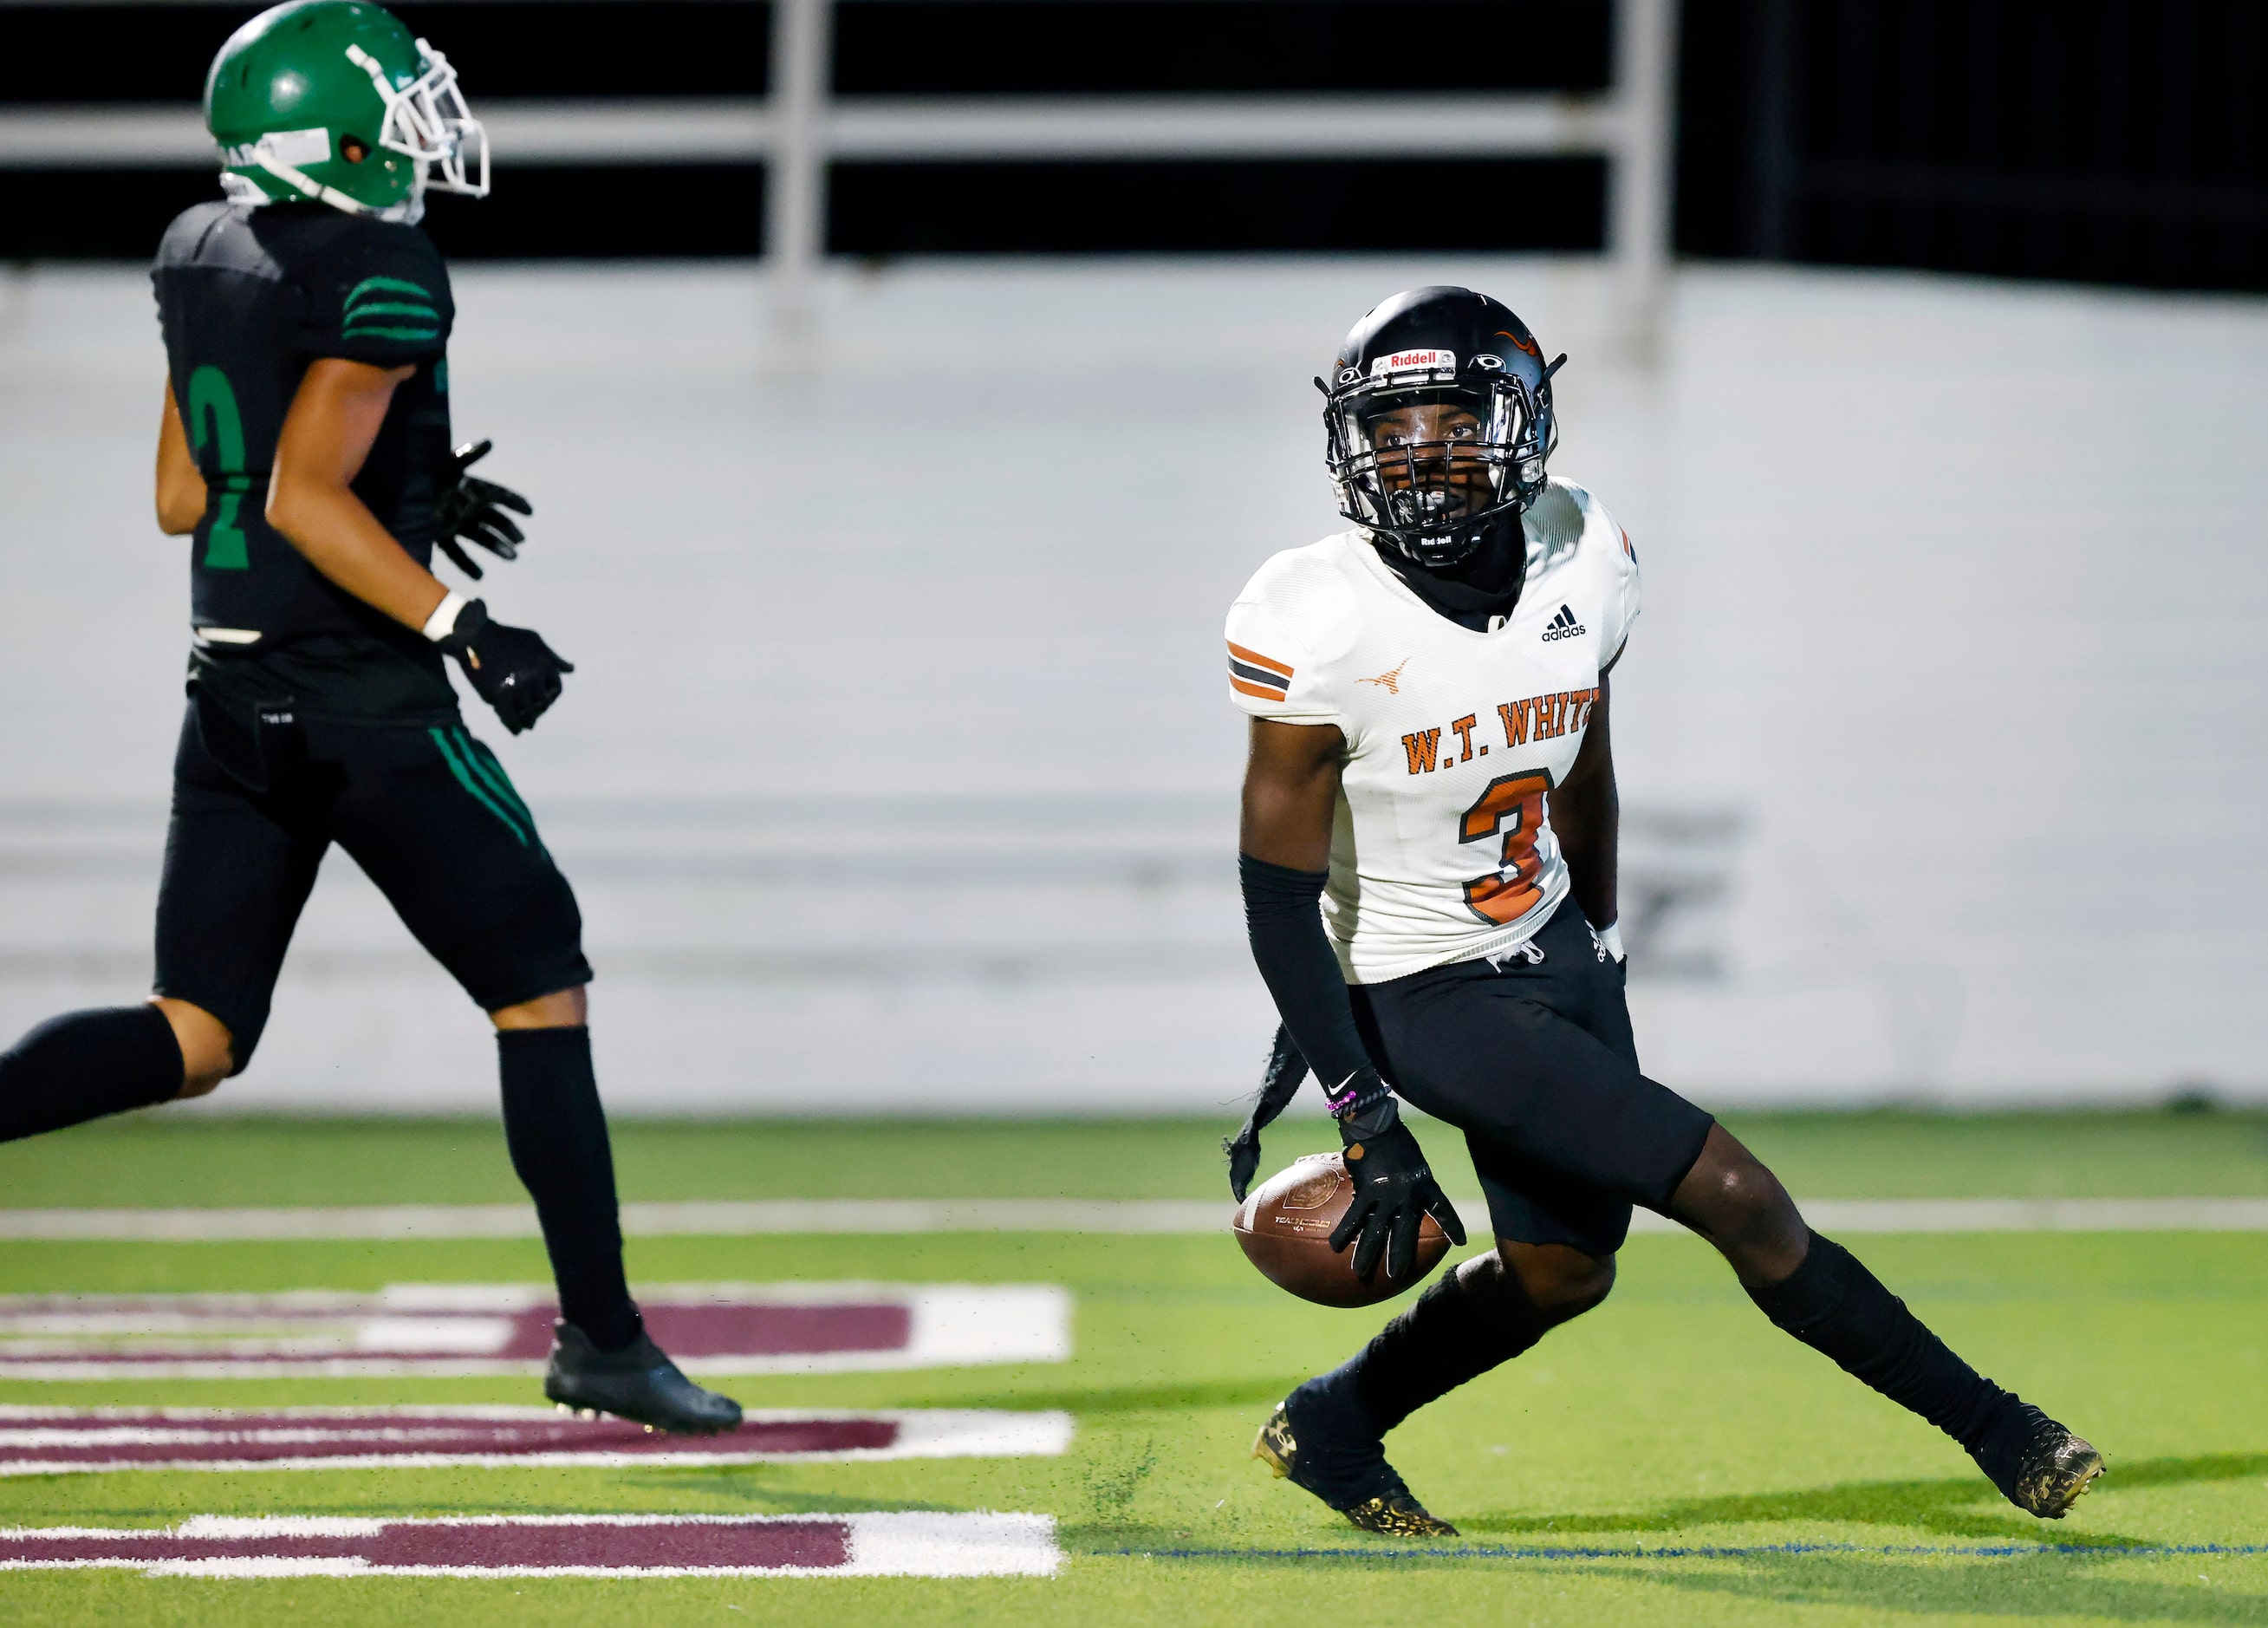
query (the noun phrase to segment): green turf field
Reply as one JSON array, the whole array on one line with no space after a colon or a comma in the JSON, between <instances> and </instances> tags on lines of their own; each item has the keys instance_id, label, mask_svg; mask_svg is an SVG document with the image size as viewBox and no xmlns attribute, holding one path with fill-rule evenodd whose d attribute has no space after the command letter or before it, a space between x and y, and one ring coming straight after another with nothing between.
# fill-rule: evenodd
<instances>
[{"instance_id":1,"label":"green turf field","mask_svg":"<svg viewBox=\"0 0 2268 1628\"><path fill-rule=\"evenodd\" d=\"M613 1127L621 1190L625 1200L864 1197L1210 1198L1225 1193L1219 1143L1241 1116L1241 1107L1215 1120L622 1121ZM496 1120L239 1119L185 1104L0 1147L0 1207L144 1205L212 1206L519 1202ZM2157 1111L2060 1115L1729 1114L1725 1119L1800 1195L1822 1197L2268 1196L2268 1113ZM1270 1167L1336 1143L1329 1122L1313 1116L1278 1122L1265 1141ZM1449 1185L1470 1190L1470 1172L1451 1169Z\"/></svg>"},{"instance_id":2,"label":"green turf field","mask_svg":"<svg viewBox=\"0 0 2268 1628\"><path fill-rule=\"evenodd\" d=\"M1076 1356L1066 1364L738 1381L754 1405L1063 1407L1079 1426L1069 1457L621 1470L537 1469L115 1475L0 1478L0 1524L159 1525L196 1514L1032 1510L1057 1515L1069 1564L1054 1580L812 1580L666 1581L151 1579L124 1572L0 1573L0 1622L204 1623L536 1622L1254 1622L1755 1623L2268 1622L2268 1234L1946 1235L1854 1239L1860 1253L1964 1353L2096 1439L2112 1472L2066 1523L2043 1527L2002 1505L1954 1448L1764 1324L1705 1247L1679 1237L1634 1238L1609 1305L1405 1425L1388 1444L1416 1489L1466 1537L1428 1549L1361 1536L1244 1456L1259 1418L1291 1382L1343 1357L1382 1315L1308 1308L1268 1286L1223 1236L958 1235L637 1240L631 1271L643 1281L778 1278L1053 1282L1076 1295ZM622 1126L626 1197L1205 1196L1216 1191L1218 1124ZM495 1129L477 1124L233 1122L174 1113L0 1149L0 1206L500 1202L514 1196ZM1756 1116L1734 1124L1801 1192L1817 1197L2255 1195L2268 1191L2268 1118L2207 1114L1985 1118ZM532 1241L0 1244L0 1292L372 1287L398 1282L536 1280L544 1265ZM531 1400L521 1380L7 1384L0 1402L203 1404ZM1319 1139L1312 1123L1270 1139L1270 1166Z\"/></svg>"}]
</instances>

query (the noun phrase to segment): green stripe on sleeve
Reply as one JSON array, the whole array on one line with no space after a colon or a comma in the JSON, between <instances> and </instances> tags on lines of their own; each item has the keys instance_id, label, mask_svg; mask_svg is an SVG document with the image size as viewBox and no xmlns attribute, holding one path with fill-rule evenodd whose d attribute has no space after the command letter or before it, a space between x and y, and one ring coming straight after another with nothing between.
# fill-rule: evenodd
<instances>
[{"instance_id":1,"label":"green stripe on sleeve","mask_svg":"<svg viewBox=\"0 0 2268 1628\"><path fill-rule=\"evenodd\" d=\"M344 319L350 323L371 316L383 314L416 317L438 323L440 314L431 304L420 302L370 301L352 307Z\"/></svg>"},{"instance_id":2,"label":"green stripe on sleeve","mask_svg":"<svg viewBox=\"0 0 2268 1628\"><path fill-rule=\"evenodd\" d=\"M456 748L443 728L435 726L429 729L429 733L460 785L510 829L523 847L530 844L530 836L511 814L506 812L473 776L458 756Z\"/></svg>"},{"instance_id":3,"label":"green stripe on sleeve","mask_svg":"<svg viewBox=\"0 0 2268 1628\"><path fill-rule=\"evenodd\" d=\"M350 307L366 293L390 292L410 294L429 301L432 298L429 290L418 284L403 279L381 276L375 276L364 279L350 291L343 302Z\"/></svg>"},{"instance_id":4,"label":"green stripe on sleeve","mask_svg":"<svg viewBox=\"0 0 2268 1628\"><path fill-rule=\"evenodd\" d=\"M385 326L368 327L350 325L342 330L342 338L370 337L406 341L419 341L437 339L439 335L438 328L412 328Z\"/></svg>"}]
</instances>

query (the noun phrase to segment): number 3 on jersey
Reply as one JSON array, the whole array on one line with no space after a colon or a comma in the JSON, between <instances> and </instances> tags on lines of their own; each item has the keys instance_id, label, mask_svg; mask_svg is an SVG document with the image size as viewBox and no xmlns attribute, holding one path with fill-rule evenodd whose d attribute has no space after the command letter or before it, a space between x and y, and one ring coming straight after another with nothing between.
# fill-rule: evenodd
<instances>
[{"instance_id":1,"label":"number 3 on jersey","mask_svg":"<svg viewBox=\"0 0 2268 1628\"><path fill-rule=\"evenodd\" d=\"M1535 846L1543 819L1544 797L1552 785L1547 773L1533 772L1498 777L1461 817L1459 840L1463 843L1484 842L1502 832L1499 870L1467 881L1462 888L1465 903L1482 921L1506 925L1521 918L1542 896L1535 881L1542 863Z\"/></svg>"},{"instance_id":2,"label":"number 3 on jersey","mask_svg":"<svg viewBox=\"0 0 2268 1628\"><path fill-rule=\"evenodd\" d=\"M240 413L228 378L219 368L208 365L196 367L189 381L187 415L193 447L201 459L210 443L216 442L216 472L220 475L218 504L209 528L202 565L209 570L248 570L248 544L239 524L239 508L251 483L245 472L246 446Z\"/></svg>"}]
</instances>

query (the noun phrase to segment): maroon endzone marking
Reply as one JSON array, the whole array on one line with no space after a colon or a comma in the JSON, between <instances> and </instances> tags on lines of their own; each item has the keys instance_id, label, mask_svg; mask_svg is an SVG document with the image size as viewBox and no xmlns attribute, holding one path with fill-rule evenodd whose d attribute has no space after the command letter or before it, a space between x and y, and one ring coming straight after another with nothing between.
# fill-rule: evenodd
<instances>
[{"instance_id":1,"label":"maroon endzone marking","mask_svg":"<svg viewBox=\"0 0 2268 1628\"><path fill-rule=\"evenodd\" d=\"M910 1309L901 1304L730 1305L663 1304L641 1308L644 1322L658 1344L679 1359L732 1356L896 1351L909 1346L912 1331ZM546 1321L544 1354L549 1352L549 1324Z\"/></svg>"},{"instance_id":2,"label":"maroon endzone marking","mask_svg":"<svg viewBox=\"0 0 2268 1628\"><path fill-rule=\"evenodd\" d=\"M675 1359L757 1355L781 1355L902 1350L910 1343L911 1318L908 1308L897 1305L692 1305L664 1303L641 1306L642 1320L657 1343ZM518 1314L514 1336L498 1355L507 1359L541 1359L549 1355L556 1312L546 1307Z\"/></svg>"},{"instance_id":3,"label":"maroon endzone marking","mask_svg":"<svg viewBox=\"0 0 2268 1628\"><path fill-rule=\"evenodd\" d=\"M900 1351L911 1343L911 1311L898 1304L660 1304L641 1308L646 1326L659 1344L675 1359L694 1359ZM335 1353L338 1358L441 1363L469 1358L540 1362L549 1357L556 1310L543 1306L511 1314L514 1330L501 1349L489 1352L463 1352ZM193 1340L177 1346L113 1352L96 1345L69 1359L128 1370L140 1365L210 1360L298 1365L327 1359L299 1356L233 1356ZM11 1359L0 1352L0 1374L15 1361L57 1359ZM213 1322L224 1326L239 1314L214 1312ZM356 1315L333 1312L312 1315L328 1320Z\"/></svg>"},{"instance_id":4,"label":"maroon endzone marking","mask_svg":"<svg viewBox=\"0 0 2268 1628\"><path fill-rule=\"evenodd\" d=\"M390 1524L374 1536L285 1536L204 1540L156 1534L149 1537L21 1537L0 1541L0 1561L125 1560L136 1564L244 1558L364 1558L372 1565L477 1568L540 1567L833 1568L849 1559L849 1528L839 1521L813 1520L744 1524L700 1523L642 1526L585 1523L540 1526Z\"/></svg>"},{"instance_id":5,"label":"maroon endzone marking","mask_svg":"<svg viewBox=\"0 0 2268 1628\"><path fill-rule=\"evenodd\" d=\"M529 1456L600 1452L659 1456L725 1453L819 1454L887 1448L895 1444L900 1429L893 1419L746 1420L736 1432L704 1437L673 1437L615 1418L587 1421L566 1417L503 1421L430 1416L359 1417L245 1413L226 1419L198 1420L52 1418L36 1421L42 1430L116 1431L143 1426L173 1433L202 1433L208 1440L142 1443L94 1440L26 1446L0 1445L0 1461L123 1463L422 1455ZM335 1431L342 1433L328 1440L244 1440L244 1434L263 1431ZM397 1433L408 1439L380 1440L380 1433Z\"/></svg>"},{"instance_id":6,"label":"maroon endzone marking","mask_svg":"<svg viewBox=\"0 0 2268 1628\"><path fill-rule=\"evenodd\" d=\"M841 1566L849 1560L849 1529L843 1522L818 1521L739 1525L688 1524L679 1526L390 1526L360 1550L376 1565L477 1566L724 1567Z\"/></svg>"},{"instance_id":7,"label":"maroon endzone marking","mask_svg":"<svg viewBox=\"0 0 2268 1628\"><path fill-rule=\"evenodd\" d=\"M514 1332L502 1350L496 1354L501 1358L526 1360L542 1360L547 1359L553 1342L553 1324L558 1315L556 1308L546 1307L520 1311L514 1317Z\"/></svg>"}]
</instances>

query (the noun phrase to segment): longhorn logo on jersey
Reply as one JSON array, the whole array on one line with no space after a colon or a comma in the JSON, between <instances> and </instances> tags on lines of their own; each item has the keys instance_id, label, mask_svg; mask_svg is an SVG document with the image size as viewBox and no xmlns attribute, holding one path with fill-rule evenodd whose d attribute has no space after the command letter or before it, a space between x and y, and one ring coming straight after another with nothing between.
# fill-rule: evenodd
<instances>
[{"instance_id":1,"label":"longhorn logo on jersey","mask_svg":"<svg viewBox=\"0 0 2268 1628\"><path fill-rule=\"evenodd\" d=\"M1361 677L1359 681L1380 687L1390 694L1399 695L1401 674L1408 667L1409 658L1405 657L1395 667L1378 675Z\"/></svg>"}]
</instances>

